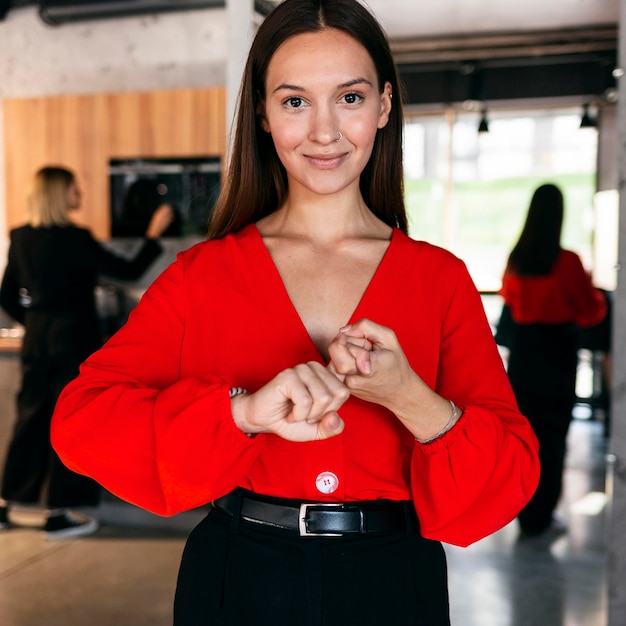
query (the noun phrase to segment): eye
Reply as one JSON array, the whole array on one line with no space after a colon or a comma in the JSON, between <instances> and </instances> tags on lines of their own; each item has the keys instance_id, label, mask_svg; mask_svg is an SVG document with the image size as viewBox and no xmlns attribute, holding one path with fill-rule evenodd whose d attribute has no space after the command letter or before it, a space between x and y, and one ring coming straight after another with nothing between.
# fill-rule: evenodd
<instances>
[{"instance_id":1,"label":"eye","mask_svg":"<svg viewBox=\"0 0 626 626\"><path fill-rule=\"evenodd\" d=\"M303 106L304 105L304 101L301 97L295 96L294 96L287 98L283 103L286 107L291 108L299 108Z\"/></svg>"},{"instance_id":2,"label":"eye","mask_svg":"<svg viewBox=\"0 0 626 626\"><path fill-rule=\"evenodd\" d=\"M362 95L358 93L354 92L350 92L342 97L342 100L347 104L357 104L362 101L364 99Z\"/></svg>"}]
</instances>

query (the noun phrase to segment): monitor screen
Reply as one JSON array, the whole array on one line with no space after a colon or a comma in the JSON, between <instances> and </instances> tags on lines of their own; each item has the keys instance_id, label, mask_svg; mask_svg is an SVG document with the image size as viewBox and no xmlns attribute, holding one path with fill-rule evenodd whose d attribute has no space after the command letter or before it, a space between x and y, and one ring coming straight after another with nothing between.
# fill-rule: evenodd
<instances>
[{"instance_id":1,"label":"monitor screen","mask_svg":"<svg viewBox=\"0 0 626 626\"><path fill-rule=\"evenodd\" d=\"M109 164L111 234L112 238L127 237L143 237L154 210L163 203L171 204L175 213L175 220L165 233L164 237L182 237L190 235L205 235L209 215L220 191L221 164L220 157L206 157L189 158L156 158L112 159Z\"/></svg>"}]
</instances>

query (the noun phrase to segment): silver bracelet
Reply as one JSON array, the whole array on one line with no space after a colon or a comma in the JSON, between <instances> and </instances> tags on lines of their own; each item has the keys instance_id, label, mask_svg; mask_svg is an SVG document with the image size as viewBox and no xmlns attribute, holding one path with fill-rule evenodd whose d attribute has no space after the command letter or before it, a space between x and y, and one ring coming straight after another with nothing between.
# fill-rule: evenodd
<instances>
[{"instance_id":1,"label":"silver bracelet","mask_svg":"<svg viewBox=\"0 0 626 626\"><path fill-rule=\"evenodd\" d=\"M457 408L453 401L449 400L451 407L452 411L451 416L447 424L435 435L424 440L416 438L416 442L417 441L423 444L429 443L437 439L443 435L451 429L455 424L457 420L458 416Z\"/></svg>"},{"instance_id":2,"label":"silver bracelet","mask_svg":"<svg viewBox=\"0 0 626 626\"><path fill-rule=\"evenodd\" d=\"M231 399L239 395L245 395L249 393L246 389L239 387L234 387L229 390L229 395L230 399ZM257 435L254 433L245 433L245 435L249 438L253 438Z\"/></svg>"}]
</instances>

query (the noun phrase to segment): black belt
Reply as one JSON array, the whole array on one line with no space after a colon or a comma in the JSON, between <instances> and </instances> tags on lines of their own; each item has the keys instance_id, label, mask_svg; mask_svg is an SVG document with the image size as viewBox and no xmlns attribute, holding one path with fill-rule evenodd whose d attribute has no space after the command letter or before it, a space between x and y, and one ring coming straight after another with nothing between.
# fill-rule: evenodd
<instances>
[{"instance_id":1,"label":"black belt","mask_svg":"<svg viewBox=\"0 0 626 626\"><path fill-rule=\"evenodd\" d=\"M214 501L212 505L232 516L253 523L291 531L296 531L302 536L333 536L356 535L370 533L416 532L418 524L412 501L391 501L387 500L347 503L326 503L298 502L260 496L239 489Z\"/></svg>"}]
</instances>

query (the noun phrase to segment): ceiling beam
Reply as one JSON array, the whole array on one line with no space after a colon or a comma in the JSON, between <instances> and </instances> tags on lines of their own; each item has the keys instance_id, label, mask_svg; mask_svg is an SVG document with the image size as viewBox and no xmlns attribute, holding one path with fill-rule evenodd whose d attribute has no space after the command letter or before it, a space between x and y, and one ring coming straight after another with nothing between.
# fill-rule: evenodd
<instances>
[{"instance_id":1,"label":"ceiling beam","mask_svg":"<svg viewBox=\"0 0 626 626\"><path fill-rule=\"evenodd\" d=\"M606 25L587 28L543 31L523 33L495 33L491 34L450 36L396 40L390 42L393 55L398 64L424 63L481 59L525 57L535 57L617 50L618 33L616 25Z\"/></svg>"}]
</instances>

